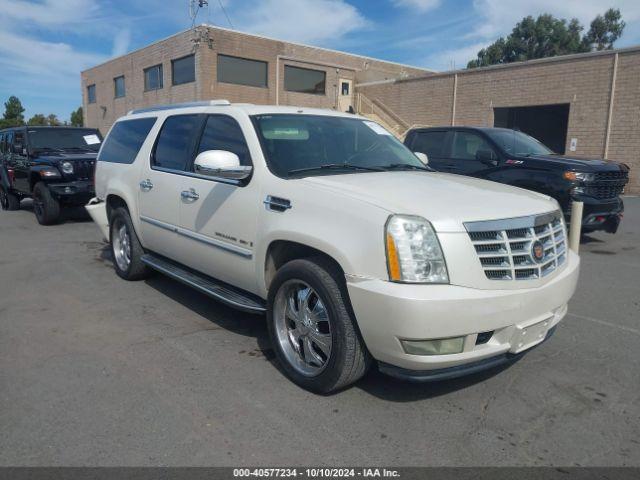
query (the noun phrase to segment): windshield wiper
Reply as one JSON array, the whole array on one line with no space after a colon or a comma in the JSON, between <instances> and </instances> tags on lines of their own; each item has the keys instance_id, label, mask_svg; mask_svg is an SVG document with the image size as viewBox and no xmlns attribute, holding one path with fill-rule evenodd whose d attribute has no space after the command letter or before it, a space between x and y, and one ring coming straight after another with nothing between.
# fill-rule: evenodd
<instances>
[{"instance_id":1,"label":"windshield wiper","mask_svg":"<svg viewBox=\"0 0 640 480\"><path fill-rule=\"evenodd\" d=\"M368 167L356 165L345 163L334 163L330 164L324 164L319 166L307 167L303 168L295 169L288 171L288 175L299 173L306 172L321 170L354 170L371 171L380 172L385 170L383 168L373 167Z\"/></svg>"},{"instance_id":2,"label":"windshield wiper","mask_svg":"<svg viewBox=\"0 0 640 480\"><path fill-rule=\"evenodd\" d=\"M414 170L427 171L431 172L434 170L428 167L402 163L395 163L388 165L382 166L380 167L386 170Z\"/></svg>"}]
</instances>

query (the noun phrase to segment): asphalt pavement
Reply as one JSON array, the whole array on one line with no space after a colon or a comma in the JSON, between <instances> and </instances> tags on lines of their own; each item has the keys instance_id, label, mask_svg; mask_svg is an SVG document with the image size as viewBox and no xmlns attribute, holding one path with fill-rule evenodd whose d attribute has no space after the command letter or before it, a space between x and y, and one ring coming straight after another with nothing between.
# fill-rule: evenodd
<instances>
[{"instance_id":1,"label":"asphalt pavement","mask_svg":"<svg viewBox=\"0 0 640 480\"><path fill-rule=\"evenodd\" d=\"M394 380L374 371L353 387L331 396L313 395L288 381L275 364L263 317L235 312L160 274L143 282L126 282L115 276L108 251L96 227L79 215L53 227L39 227L26 201L21 212L0 212L0 466L212 466L337 465L428 466L558 465L640 466L640 198L625 198L627 212L617 235L598 233L585 238L581 247L582 267L578 290L554 337L511 366L436 384L412 384Z\"/></svg>"}]
</instances>

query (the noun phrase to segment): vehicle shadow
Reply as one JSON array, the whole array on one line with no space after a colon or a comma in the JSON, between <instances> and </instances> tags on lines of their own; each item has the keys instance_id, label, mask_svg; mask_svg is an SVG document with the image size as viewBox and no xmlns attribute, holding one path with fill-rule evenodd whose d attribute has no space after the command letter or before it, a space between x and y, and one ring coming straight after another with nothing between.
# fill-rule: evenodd
<instances>
[{"instance_id":1,"label":"vehicle shadow","mask_svg":"<svg viewBox=\"0 0 640 480\"><path fill-rule=\"evenodd\" d=\"M604 243L604 240L598 239L600 238L595 238L587 234L582 234L580 240L580 244L583 245L591 243Z\"/></svg>"},{"instance_id":2,"label":"vehicle shadow","mask_svg":"<svg viewBox=\"0 0 640 480\"><path fill-rule=\"evenodd\" d=\"M68 207L62 209L59 224L70 223L82 223L91 221L91 217L82 205L77 207ZM26 199L21 202L20 209L33 213L33 203L31 199Z\"/></svg>"}]
</instances>

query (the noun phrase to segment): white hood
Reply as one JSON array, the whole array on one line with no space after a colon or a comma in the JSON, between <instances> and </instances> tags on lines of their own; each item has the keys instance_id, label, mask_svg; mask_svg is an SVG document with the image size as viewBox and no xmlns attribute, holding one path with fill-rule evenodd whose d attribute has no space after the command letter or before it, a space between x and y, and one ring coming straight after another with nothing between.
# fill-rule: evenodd
<instances>
[{"instance_id":1,"label":"white hood","mask_svg":"<svg viewBox=\"0 0 640 480\"><path fill-rule=\"evenodd\" d=\"M559 209L556 201L547 196L523 189L474 178L450 174L431 172L408 171L404 172L364 173L310 177L305 178L302 182L375 205L392 213L417 215L429 220L438 232L459 232L464 231L463 222L501 219L525 216L550 212Z\"/></svg>"}]
</instances>

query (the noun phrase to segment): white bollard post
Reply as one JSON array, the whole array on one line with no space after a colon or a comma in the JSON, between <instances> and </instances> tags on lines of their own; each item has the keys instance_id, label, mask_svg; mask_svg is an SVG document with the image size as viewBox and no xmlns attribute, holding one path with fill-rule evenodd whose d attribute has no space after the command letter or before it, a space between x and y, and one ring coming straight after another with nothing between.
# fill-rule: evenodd
<instances>
[{"instance_id":1,"label":"white bollard post","mask_svg":"<svg viewBox=\"0 0 640 480\"><path fill-rule=\"evenodd\" d=\"M583 212L583 202L573 201L571 209L571 219L570 226L569 239L570 249L577 253L579 252L580 241L581 235L581 227Z\"/></svg>"}]
</instances>

